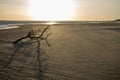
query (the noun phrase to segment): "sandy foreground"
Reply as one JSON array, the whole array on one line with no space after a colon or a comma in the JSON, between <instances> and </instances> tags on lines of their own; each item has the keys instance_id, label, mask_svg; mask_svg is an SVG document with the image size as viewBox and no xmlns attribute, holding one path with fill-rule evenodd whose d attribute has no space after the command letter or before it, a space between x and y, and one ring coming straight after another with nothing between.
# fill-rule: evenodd
<instances>
[{"instance_id":1,"label":"sandy foreground","mask_svg":"<svg viewBox=\"0 0 120 80\"><path fill-rule=\"evenodd\" d=\"M48 37L48 41L51 46L51 47L47 46L46 42L42 40L39 47L37 41L32 41L26 40L17 45L13 45L12 42L24 36L32 29L37 29L41 27L37 26L29 27L23 26L19 28L13 29L0 30L0 80L11 80L15 79L20 80L33 80L39 78L41 78L37 80L45 79L44 80L50 79L48 80L102 80L119 80L120 78L120 28L120 24L114 25L109 24L105 25L96 24L96 25L91 24L81 25L79 24L75 25L52 25L49 30L52 34ZM39 69L37 63L37 57L38 53L41 55L40 60L41 65L40 70L40 74L38 71ZM10 61L11 61L9 65L3 69L3 67ZM13 58L11 60L11 55L15 54ZM40 53L38 51L38 50L40 46Z\"/></svg>"}]
</instances>

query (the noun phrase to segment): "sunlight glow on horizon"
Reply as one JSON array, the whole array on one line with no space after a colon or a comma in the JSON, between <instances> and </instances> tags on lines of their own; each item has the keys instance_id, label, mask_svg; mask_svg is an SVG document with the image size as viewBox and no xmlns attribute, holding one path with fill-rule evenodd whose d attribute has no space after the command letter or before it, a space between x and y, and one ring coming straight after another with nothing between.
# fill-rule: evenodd
<instances>
[{"instance_id":1,"label":"sunlight glow on horizon","mask_svg":"<svg viewBox=\"0 0 120 80\"><path fill-rule=\"evenodd\" d=\"M0 0L0 20L23 20L46 21L97 21L106 21L118 19L120 18L120 5L119 7L120 0Z\"/></svg>"},{"instance_id":2,"label":"sunlight glow on horizon","mask_svg":"<svg viewBox=\"0 0 120 80\"><path fill-rule=\"evenodd\" d=\"M73 15L74 17L74 11L75 13L74 8L74 4L72 0L31 0L30 2L29 11L29 15L33 18L31 19L40 20L67 20L72 19Z\"/></svg>"}]
</instances>

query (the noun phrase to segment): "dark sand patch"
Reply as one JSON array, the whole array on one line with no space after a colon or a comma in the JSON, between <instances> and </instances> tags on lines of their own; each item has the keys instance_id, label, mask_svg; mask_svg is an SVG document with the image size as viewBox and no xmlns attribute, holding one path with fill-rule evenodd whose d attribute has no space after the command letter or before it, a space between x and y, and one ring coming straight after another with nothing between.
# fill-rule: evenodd
<instances>
[{"instance_id":1,"label":"dark sand patch","mask_svg":"<svg viewBox=\"0 0 120 80\"><path fill-rule=\"evenodd\" d=\"M103 28L107 30L119 31L120 31L120 28Z\"/></svg>"}]
</instances>

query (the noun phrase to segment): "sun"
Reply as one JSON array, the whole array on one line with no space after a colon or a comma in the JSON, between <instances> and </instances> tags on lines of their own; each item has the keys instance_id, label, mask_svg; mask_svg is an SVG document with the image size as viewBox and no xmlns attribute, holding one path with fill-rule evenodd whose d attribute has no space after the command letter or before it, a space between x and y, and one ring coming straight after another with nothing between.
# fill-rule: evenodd
<instances>
[{"instance_id":1,"label":"sun","mask_svg":"<svg viewBox=\"0 0 120 80\"><path fill-rule=\"evenodd\" d=\"M30 0L29 12L29 16L30 15L32 19L39 20L68 20L72 18L74 14L74 5L73 0Z\"/></svg>"}]
</instances>

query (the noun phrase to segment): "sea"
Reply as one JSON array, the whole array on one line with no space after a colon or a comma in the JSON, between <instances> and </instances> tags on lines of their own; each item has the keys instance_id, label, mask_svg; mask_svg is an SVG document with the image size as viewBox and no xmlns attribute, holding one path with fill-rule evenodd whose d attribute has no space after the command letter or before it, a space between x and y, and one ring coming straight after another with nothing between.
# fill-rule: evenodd
<instances>
[{"instance_id":1,"label":"sea","mask_svg":"<svg viewBox=\"0 0 120 80\"><path fill-rule=\"evenodd\" d=\"M6 21L8 20L4 21L1 20L0 23L0 29L7 29L18 28L23 25L56 25L54 24L62 25L66 25L70 24L74 25L85 24L89 24L102 23L108 23L112 21Z\"/></svg>"}]
</instances>

